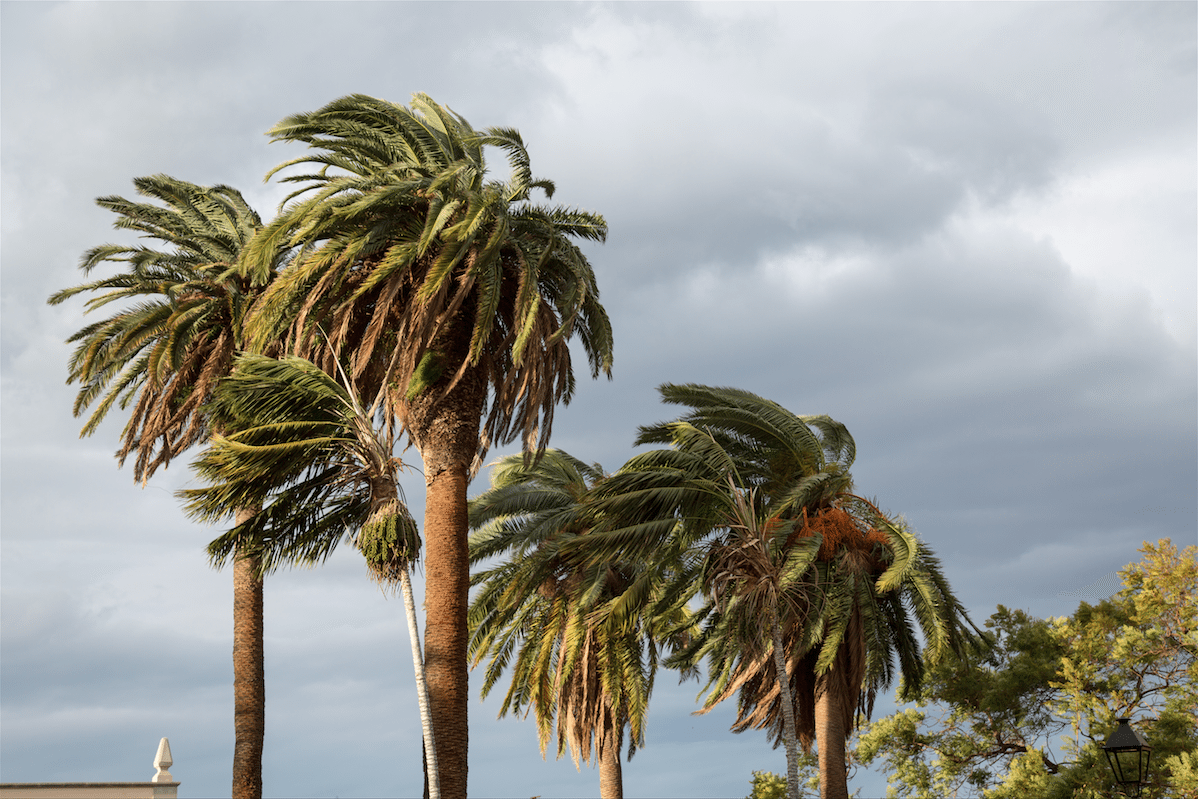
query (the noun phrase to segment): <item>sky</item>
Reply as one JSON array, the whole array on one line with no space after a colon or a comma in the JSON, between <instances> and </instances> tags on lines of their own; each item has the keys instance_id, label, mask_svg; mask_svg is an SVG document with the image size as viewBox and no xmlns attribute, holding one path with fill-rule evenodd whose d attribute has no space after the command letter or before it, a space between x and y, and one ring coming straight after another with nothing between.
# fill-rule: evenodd
<instances>
[{"instance_id":1,"label":"sky","mask_svg":"<svg viewBox=\"0 0 1198 799\"><path fill-rule=\"evenodd\" d=\"M524 135L535 175L556 181L555 201L605 215L609 240L586 247L615 333L614 379L590 381L580 354L576 398L555 419L552 445L613 471L632 455L636 428L675 416L656 391L666 381L732 386L759 393L800 414L825 413L845 423L857 441L856 489L906 517L940 559L955 592L980 624L1001 604L1046 618L1108 595L1144 540L1198 544L1198 113L1196 3L813 4L365 3L1 3L0 483L0 779L6 782L150 779L159 738L170 737L181 798L228 795L232 747L231 574L209 568L203 547L221 531L186 521L172 492L194 484L183 457L142 487L112 458L123 421L117 413L89 438L79 439L64 341L85 323L82 300L48 307L46 297L83 279L76 266L85 249L123 239L95 197L133 194L131 179L162 172L195 183L236 185L267 219L286 193L264 173L303 150L264 137L274 122L354 92L404 103L423 91L480 127L514 126ZM421 740L401 602L382 596L349 548L318 569L280 572L266 579L266 796L418 796ZM785 771L785 756L761 733L730 734L733 707L696 717L698 685L661 672L651 704L645 746L623 770L628 797L741 797L753 770ZM598 771L540 756L533 721L497 717L500 693L483 702L472 675L470 790L476 797L597 796ZM867 797L884 794L884 776L859 771L849 785ZM403 487L419 517L423 481L414 473Z\"/></svg>"}]
</instances>

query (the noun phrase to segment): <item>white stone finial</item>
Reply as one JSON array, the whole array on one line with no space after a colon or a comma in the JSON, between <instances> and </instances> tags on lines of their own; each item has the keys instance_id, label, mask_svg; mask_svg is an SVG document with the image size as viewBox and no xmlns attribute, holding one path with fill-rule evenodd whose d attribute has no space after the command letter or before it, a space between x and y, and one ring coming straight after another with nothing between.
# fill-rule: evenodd
<instances>
[{"instance_id":1,"label":"white stone finial","mask_svg":"<svg viewBox=\"0 0 1198 799\"><path fill-rule=\"evenodd\" d=\"M168 769L173 763L168 738L163 737L159 745L153 764L157 770L157 772L151 781L156 783L165 782L173 782L174 780Z\"/></svg>"}]
</instances>

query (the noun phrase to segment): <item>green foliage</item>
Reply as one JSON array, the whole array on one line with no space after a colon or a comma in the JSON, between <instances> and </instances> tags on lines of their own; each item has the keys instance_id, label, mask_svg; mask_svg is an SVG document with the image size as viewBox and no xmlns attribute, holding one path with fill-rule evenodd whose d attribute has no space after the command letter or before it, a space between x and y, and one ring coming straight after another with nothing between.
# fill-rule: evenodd
<instances>
[{"instance_id":1,"label":"green foliage","mask_svg":"<svg viewBox=\"0 0 1198 799\"><path fill-rule=\"evenodd\" d=\"M243 353L231 374L222 380L206 410L228 433L214 437L192 466L204 486L179 492L191 517L210 522L229 516L237 508L265 504L260 512L210 543L209 554L214 565L221 566L250 541L259 553L262 572L270 572L282 565L321 563L346 537L355 537L376 580L391 585L419 554L420 540L415 523L401 497L398 481L403 462L393 457L395 426L374 427L375 410L364 407L356 386L340 383L304 359L291 356L281 359Z\"/></svg>"},{"instance_id":2,"label":"green foliage","mask_svg":"<svg viewBox=\"0 0 1198 799\"><path fill-rule=\"evenodd\" d=\"M1143 559L1120 572L1125 588L1094 606L1083 602L1071 617L1043 620L1000 606L987 623L989 648L928 662L924 685L913 698L916 708L906 708L867 727L856 753L863 763L881 760L890 775L891 795L899 797L980 796L990 798L1036 796L1088 799L1109 796L1113 784L1102 746L1119 717L1128 717L1154 748L1145 797L1198 797L1195 754L1198 734L1198 547L1180 551L1167 540L1142 547Z\"/></svg>"},{"instance_id":3,"label":"green foliage","mask_svg":"<svg viewBox=\"0 0 1198 799\"><path fill-rule=\"evenodd\" d=\"M1054 783L1053 779L1040 752L1033 750L1022 753L1013 759L1000 784L992 790L986 791L984 795L990 799L1024 799L1028 797L1047 797L1060 794L1060 789Z\"/></svg>"},{"instance_id":4,"label":"green foliage","mask_svg":"<svg viewBox=\"0 0 1198 799\"><path fill-rule=\"evenodd\" d=\"M775 773L762 771L753 771L751 781L751 794L745 799L786 799L786 778Z\"/></svg>"},{"instance_id":5,"label":"green foliage","mask_svg":"<svg viewBox=\"0 0 1198 799\"><path fill-rule=\"evenodd\" d=\"M1169 784L1175 795L1181 799L1195 799L1198 795L1198 750L1192 750L1165 757L1165 766L1170 775Z\"/></svg>"},{"instance_id":6,"label":"green foliage","mask_svg":"<svg viewBox=\"0 0 1198 799\"><path fill-rule=\"evenodd\" d=\"M786 776L767 771L754 770L751 779L751 794L745 799L786 799ZM799 773L797 799L819 796L818 758L814 752L801 752L798 758Z\"/></svg>"},{"instance_id":7,"label":"green foliage","mask_svg":"<svg viewBox=\"0 0 1198 799\"><path fill-rule=\"evenodd\" d=\"M55 293L48 301L52 306L86 293L86 312L110 311L108 318L91 322L67 340L78 344L68 364L68 383L79 383L73 410L77 417L92 409L81 435L92 435L113 407L131 410L117 455L120 464L133 453L135 480L144 481L189 447L208 438L211 424L203 408L220 378L229 372L235 352L243 347L241 328L247 309L288 258L285 250L263 250L258 282L236 274L242 249L263 225L259 217L236 189L222 185L204 187L161 174L133 180L137 193L151 202L135 202L115 195L98 198L97 205L115 213L114 228L139 232L145 242L134 245L104 244L85 252L78 266L86 276L98 268L115 266L120 271Z\"/></svg>"},{"instance_id":8,"label":"green foliage","mask_svg":"<svg viewBox=\"0 0 1198 799\"><path fill-rule=\"evenodd\" d=\"M444 364L442 356L434 351L427 351L420 361L409 382L405 396L407 400L411 401L422 394L438 381L444 372Z\"/></svg>"}]
</instances>

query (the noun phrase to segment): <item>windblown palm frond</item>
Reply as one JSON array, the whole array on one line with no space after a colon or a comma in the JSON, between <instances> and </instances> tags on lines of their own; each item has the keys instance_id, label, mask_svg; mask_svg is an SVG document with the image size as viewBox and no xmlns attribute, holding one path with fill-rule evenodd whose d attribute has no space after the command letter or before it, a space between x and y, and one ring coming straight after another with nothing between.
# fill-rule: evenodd
<instances>
[{"instance_id":1,"label":"windblown palm frond","mask_svg":"<svg viewBox=\"0 0 1198 799\"><path fill-rule=\"evenodd\" d=\"M314 152L281 164L269 174L310 163L318 172L289 175L282 180L300 184L279 215L251 245L245 262L251 275L259 273L272 246L296 247L296 265L271 286L270 297L255 313L249 325L256 343L286 336L291 351L310 357L328 371L335 352L353 352L348 364L354 380L371 373L373 381L390 380L400 387L398 397L413 398L435 384L443 397L469 369L481 369L493 391L479 458L491 440L506 444L519 432L528 448L543 447L551 427L554 404L571 398L573 384L567 340L578 333L594 375L611 372L611 331L592 269L573 239L604 241L607 225L600 216L575 209L539 206L528 201L533 188L553 197L553 183L532 178L528 153L518 132L505 127L476 132L464 118L418 93L409 108L363 95L350 95L311 113L289 116L269 131L274 140L309 143ZM512 172L506 181L488 180L485 147L496 147L506 155ZM460 337L467 345L462 359L448 363L444 336Z\"/></svg>"},{"instance_id":2,"label":"windblown palm frond","mask_svg":"<svg viewBox=\"0 0 1198 799\"><path fill-rule=\"evenodd\" d=\"M238 357L233 373L220 383L208 410L229 433L216 436L193 466L208 487L180 491L190 515L199 520L213 521L229 516L233 509L251 503L263 504L262 512L214 541L208 549L215 564L221 565L241 542L252 542L261 552L263 572L285 564L316 562L327 558L341 538L354 537L383 511L399 525L394 543L407 561L417 558L419 543L415 522L399 498L398 477L403 464L393 456L394 430L378 429L354 392L304 359L292 356L281 359L246 354Z\"/></svg>"},{"instance_id":3,"label":"windblown palm frond","mask_svg":"<svg viewBox=\"0 0 1198 799\"><path fill-rule=\"evenodd\" d=\"M207 436L210 428L201 409L219 379L229 372L236 351L244 346L241 338L242 322L253 301L286 261L285 250L261 250L260 270L253 280L237 272L241 252L263 224L238 191L226 186L203 187L159 174L133 181L139 194L165 204L132 202L116 195L99 198L97 204L118 214L114 227L137 231L160 246L107 244L93 248L83 255L79 266L86 275L104 263L124 265L124 271L57 292L48 301L56 305L81 294L92 294L85 306L87 313L121 302L117 312L76 332L68 341L79 342L69 363L68 383L80 383L73 411L79 416L95 403L81 434L90 436L113 407L132 408L117 455L121 464L129 454L136 454L135 478L143 482L175 456Z\"/></svg>"},{"instance_id":4,"label":"windblown palm frond","mask_svg":"<svg viewBox=\"0 0 1198 799\"><path fill-rule=\"evenodd\" d=\"M601 764L601 794L605 797L623 795L607 774L619 774L619 751L627 731L630 758L644 739L644 722L662 642L677 642L684 637L687 615L684 604L662 596L645 568L634 562L586 563L570 556L570 542L587 536L593 523L586 507L587 495L607 477L600 469L552 448L533 464L518 456L505 457L494 466L491 488L471 502L471 558L474 563L505 555L506 559L475 574L472 581L479 589L470 608L471 657L476 666L487 660L482 691L485 697L509 669L512 678L499 715L535 713L543 753L555 731L558 757L569 748L576 764L596 758ZM665 604L651 615L647 608Z\"/></svg>"}]
</instances>

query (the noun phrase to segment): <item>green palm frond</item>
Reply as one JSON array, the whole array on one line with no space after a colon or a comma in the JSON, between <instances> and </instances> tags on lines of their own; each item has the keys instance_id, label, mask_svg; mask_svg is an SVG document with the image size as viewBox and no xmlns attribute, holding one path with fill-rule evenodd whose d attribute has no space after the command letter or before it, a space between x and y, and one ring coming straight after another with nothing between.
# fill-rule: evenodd
<instances>
[{"instance_id":1,"label":"green palm frond","mask_svg":"<svg viewBox=\"0 0 1198 799\"><path fill-rule=\"evenodd\" d=\"M556 732L558 757L569 749L574 760L588 762L612 736L629 742L629 758L644 741L644 718L662 643L683 641L689 630L684 597L662 594L663 583L637 562L589 564L574 544L590 539L596 519L588 497L608 479L600 466L585 463L561 451L549 449L535 462L515 455L493 464L491 488L471 501L471 559L475 563L500 556L500 563L475 573L472 583L478 589L468 615L471 632L470 655L474 665L485 663L483 694L489 693L506 672L511 677L500 715L534 713L543 753Z\"/></svg>"},{"instance_id":2,"label":"green palm frond","mask_svg":"<svg viewBox=\"0 0 1198 799\"><path fill-rule=\"evenodd\" d=\"M234 269L247 243L262 229L261 219L236 190L224 185L202 187L161 174L134 180L135 189L148 203L115 196L100 197L96 204L115 213L114 228L138 232L150 243L135 245L104 244L84 252L79 265L85 276L104 265L116 265L121 271L54 293L48 301L56 305L78 295L90 295L85 309L90 313L117 304L117 310L104 320L86 326L68 340L78 344L69 363L68 382L80 384L73 411L78 417L91 409L81 434L92 434L114 406L134 409L124 428L118 460L135 454L135 479L145 480L179 453L208 436L209 423L201 408L241 346L240 332L243 319L266 283L288 262L288 250L277 248L264 255L262 272L253 280L240 277Z\"/></svg>"},{"instance_id":3,"label":"green palm frond","mask_svg":"<svg viewBox=\"0 0 1198 799\"><path fill-rule=\"evenodd\" d=\"M518 132L506 127L476 132L462 116L418 93L408 107L360 94L342 97L313 112L288 116L268 132L274 141L305 142L310 152L274 168L267 177L298 166L307 168L282 179L297 186L274 220L250 242L238 264L244 275L262 275L273 247L294 250L293 267L273 284L246 324L251 347L282 338L290 352L307 357L330 374L339 353L352 353L346 369L373 394L384 382L392 385L401 418L412 419L409 405L438 403L470 372L491 383L475 469L491 442L507 443L520 436L528 449L542 451L551 429L554 405L570 399L574 386L567 340L577 333L594 376L611 370L611 327L599 298L593 270L572 239L603 240L607 229L602 217L573 209L535 206L528 201L533 188L552 195L552 182L533 178L528 152ZM512 171L507 181L487 180L486 148L498 148ZM455 353L430 382L422 368L430 352L442 360ZM449 341L465 342L460 350L447 346Z\"/></svg>"},{"instance_id":4,"label":"green palm frond","mask_svg":"<svg viewBox=\"0 0 1198 799\"><path fill-rule=\"evenodd\" d=\"M179 492L189 513L199 519L214 520L231 515L238 508L260 503L264 510L214 543L208 552L214 564L222 566L238 543L250 543L259 552L264 573L282 565L322 561L342 540L352 540L366 558L372 576L384 585L393 585L418 556L420 542L415 522L402 499L398 479L402 464L394 455L393 429L378 428L349 380L338 381L304 359L292 356L279 359L243 353L230 375L221 381L207 410L229 433L214 437L193 466L207 486Z\"/></svg>"}]
</instances>

